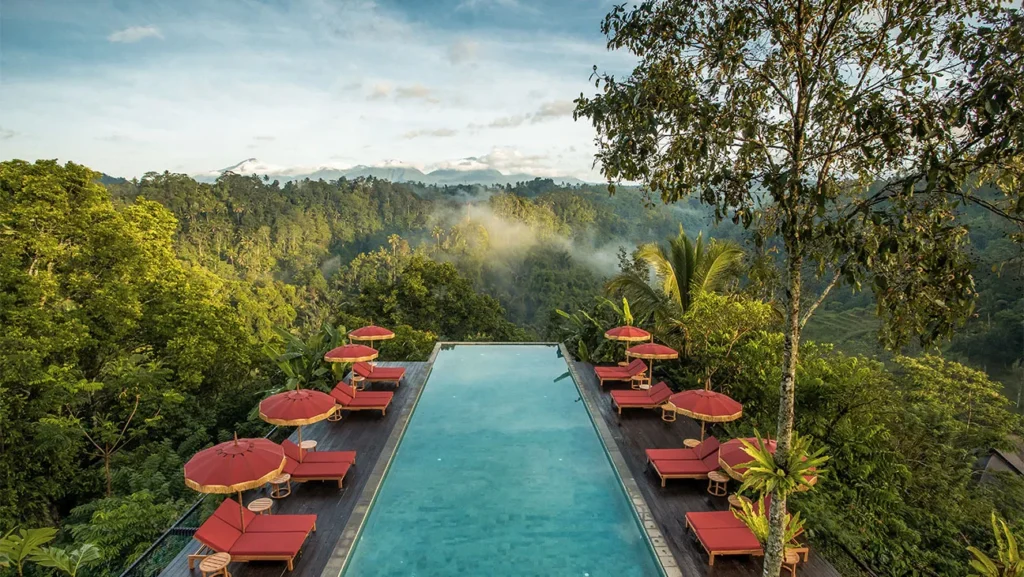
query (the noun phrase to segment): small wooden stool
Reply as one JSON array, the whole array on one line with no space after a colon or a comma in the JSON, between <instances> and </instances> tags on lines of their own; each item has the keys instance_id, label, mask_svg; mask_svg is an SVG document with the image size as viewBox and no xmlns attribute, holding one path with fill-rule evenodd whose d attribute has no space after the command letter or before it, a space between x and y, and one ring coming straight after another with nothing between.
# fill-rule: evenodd
<instances>
[{"instance_id":1,"label":"small wooden stool","mask_svg":"<svg viewBox=\"0 0 1024 577\"><path fill-rule=\"evenodd\" d=\"M231 557L229 553L219 552L205 557L199 564L199 569L204 577L210 577L218 575L225 577L232 577L227 568L231 561Z\"/></svg>"},{"instance_id":2,"label":"small wooden stool","mask_svg":"<svg viewBox=\"0 0 1024 577\"><path fill-rule=\"evenodd\" d=\"M727 493L727 486L729 478L724 474L718 471L713 471L707 474L709 480L708 489L707 488L708 493L714 496L725 496Z\"/></svg>"},{"instance_id":3,"label":"small wooden stool","mask_svg":"<svg viewBox=\"0 0 1024 577\"><path fill-rule=\"evenodd\" d=\"M270 480L271 488L271 498L278 499L286 497L291 494L290 478L291 480L290 474L286 473L282 473L282 474Z\"/></svg>"},{"instance_id":4,"label":"small wooden stool","mask_svg":"<svg viewBox=\"0 0 1024 577\"><path fill-rule=\"evenodd\" d=\"M662 413L661 419L665 422L674 422L677 416L675 404L670 403L665 404L661 405Z\"/></svg>"},{"instance_id":5,"label":"small wooden stool","mask_svg":"<svg viewBox=\"0 0 1024 577\"><path fill-rule=\"evenodd\" d=\"M259 498L247 504L247 508L252 512L258 514L268 513L273 505L273 501L269 498Z\"/></svg>"},{"instance_id":6,"label":"small wooden stool","mask_svg":"<svg viewBox=\"0 0 1024 577\"><path fill-rule=\"evenodd\" d=\"M308 451L316 451L317 444L318 444L316 440L303 440L299 445L300 449Z\"/></svg>"},{"instance_id":7,"label":"small wooden stool","mask_svg":"<svg viewBox=\"0 0 1024 577\"><path fill-rule=\"evenodd\" d=\"M332 422L337 422L342 420L342 408L338 405L335 410L327 419L327 421Z\"/></svg>"},{"instance_id":8,"label":"small wooden stool","mask_svg":"<svg viewBox=\"0 0 1024 577\"><path fill-rule=\"evenodd\" d=\"M694 448L702 444L702 442L696 439L688 438L690 439L684 439L683 443L684 447L689 448Z\"/></svg>"},{"instance_id":9,"label":"small wooden stool","mask_svg":"<svg viewBox=\"0 0 1024 577\"><path fill-rule=\"evenodd\" d=\"M791 549L787 549L786 548L782 565L782 569L790 572L791 577L796 577L796 570L801 558L800 554L796 551Z\"/></svg>"}]
</instances>

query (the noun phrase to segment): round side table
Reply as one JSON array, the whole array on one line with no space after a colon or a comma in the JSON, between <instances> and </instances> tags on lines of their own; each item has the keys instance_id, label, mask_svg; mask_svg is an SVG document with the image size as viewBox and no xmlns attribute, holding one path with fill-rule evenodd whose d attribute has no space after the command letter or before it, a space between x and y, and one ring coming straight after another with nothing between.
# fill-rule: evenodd
<instances>
[{"instance_id":1,"label":"round side table","mask_svg":"<svg viewBox=\"0 0 1024 577\"><path fill-rule=\"evenodd\" d=\"M218 575L225 577L232 577L228 571L227 568L231 561L231 557L229 553L220 552L205 557L198 565L203 577L210 577Z\"/></svg>"},{"instance_id":2,"label":"round side table","mask_svg":"<svg viewBox=\"0 0 1024 577\"><path fill-rule=\"evenodd\" d=\"M300 449L308 451L316 451L317 444L318 444L316 440L303 440L299 445Z\"/></svg>"},{"instance_id":3,"label":"round side table","mask_svg":"<svg viewBox=\"0 0 1024 577\"><path fill-rule=\"evenodd\" d=\"M351 385L356 391L360 391L365 390L365 380L363 377L356 375L352 375L351 379Z\"/></svg>"},{"instance_id":4,"label":"round side table","mask_svg":"<svg viewBox=\"0 0 1024 577\"><path fill-rule=\"evenodd\" d=\"M251 502L247 506L248 510L254 513L259 514L269 513L269 512L273 505L272 499L263 497L265 498L259 498Z\"/></svg>"},{"instance_id":5,"label":"round side table","mask_svg":"<svg viewBox=\"0 0 1024 577\"><path fill-rule=\"evenodd\" d=\"M671 403L666 403L660 406L662 412L661 419L665 422L673 422L676 420L677 414L675 405Z\"/></svg>"},{"instance_id":6,"label":"round side table","mask_svg":"<svg viewBox=\"0 0 1024 577\"><path fill-rule=\"evenodd\" d=\"M342 420L342 410L340 404L335 410L327 419L327 421L332 422L337 422Z\"/></svg>"},{"instance_id":7,"label":"round side table","mask_svg":"<svg viewBox=\"0 0 1024 577\"><path fill-rule=\"evenodd\" d=\"M702 442L696 439L688 438L690 439L684 439L683 443L684 447L689 448L694 448L702 444Z\"/></svg>"},{"instance_id":8,"label":"round side table","mask_svg":"<svg viewBox=\"0 0 1024 577\"><path fill-rule=\"evenodd\" d=\"M713 471L707 474L709 481L707 492L710 494L716 496L725 496L727 493L727 486L729 479L726 475L718 471Z\"/></svg>"},{"instance_id":9,"label":"round side table","mask_svg":"<svg viewBox=\"0 0 1024 577\"><path fill-rule=\"evenodd\" d=\"M270 480L271 487L271 498L278 499L286 497L291 494L290 474L284 473Z\"/></svg>"},{"instance_id":10,"label":"round side table","mask_svg":"<svg viewBox=\"0 0 1024 577\"><path fill-rule=\"evenodd\" d=\"M728 501L731 508L742 509L741 503L745 502L750 503L750 500L747 498L734 493L728 496Z\"/></svg>"}]
</instances>

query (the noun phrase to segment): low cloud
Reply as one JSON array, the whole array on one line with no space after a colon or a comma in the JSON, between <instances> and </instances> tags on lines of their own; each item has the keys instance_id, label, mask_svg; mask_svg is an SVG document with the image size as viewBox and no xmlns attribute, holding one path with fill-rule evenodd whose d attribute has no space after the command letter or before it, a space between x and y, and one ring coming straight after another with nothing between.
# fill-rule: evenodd
<instances>
[{"instance_id":1,"label":"low cloud","mask_svg":"<svg viewBox=\"0 0 1024 577\"><path fill-rule=\"evenodd\" d=\"M267 142L271 142L276 140L276 137L271 135L261 135L253 137L253 140Z\"/></svg>"},{"instance_id":2,"label":"low cloud","mask_svg":"<svg viewBox=\"0 0 1024 577\"><path fill-rule=\"evenodd\" d=\"M479 45L477 42L469 40L461 40L454 43L449 47L448 56L450 62L456 65L464 64L475 60L477 56Z\"/></svg>"},{"instance_id":3,"label":"low cloud","mask_svg":"<svg viewBox=\"0 0 1024 577\"><path fill-rule=\"evenodd\" d=\"M534 124L554 119L571 116L575 108L574 101L553 101L544 103L535 111L531 113L500 117L484 125L476 124L469 125L470 129L489 128L508 128L517 127L527 123Z\"/></svg>"},{"instance_id":4,"label":"low cloud","mask_svg":"<svg viewBox=\"0 0 1024 577\"><path fill-rule=\"evenodd\" d=\"M403 134L403 138L408 139L412 139L422 137L451 137L458 134L457 130L441 128L442 129L432 129L411 131Z\"/></svg>"},{"instance_id":5,"label":"low cloud","mask_svg":"<svg viewBox=\"0 0 1024 577\"><path fill-rule=\"evenodd\" d=\"M379 100L388 97L393 92L393 87L387 83L379 83L374 85L371 89L370 95L368 97L369 100Z\"/></svg>"},{"instance_id":6,"label":"low cloud","mask_svg":"<svg viewBox=\"0 0 1024 577\"><path fill-rule=\"evenodd\" d=\"M436 103L439 101L433 94L432 90L420 84L416 84L410 86L398 87L396 91L396 99L415 99L422 100L427 102Z\"/></svg>"},{"instance_id":7,"label":"low cloud","mask_svg":"<svg viewBox=\"0 0 1024 577\"><path fill-rule=\"evenodd\" d=\"M0 141L7 140L11 139L18 135L18 133L12 130L6 129L0 127Z\"/></svg>"},{"instance_id":8,"label":"low cloud","mask_svg":"<svg viewBox=\"0 0 1024 577\"><path fill-rule=\"evenodd\" d=\"M107 37L108 41L116 43L135 43L147 38L163 38L161 31L156 26L133 26L112 33Z\"/></svg>"}]
</instances>

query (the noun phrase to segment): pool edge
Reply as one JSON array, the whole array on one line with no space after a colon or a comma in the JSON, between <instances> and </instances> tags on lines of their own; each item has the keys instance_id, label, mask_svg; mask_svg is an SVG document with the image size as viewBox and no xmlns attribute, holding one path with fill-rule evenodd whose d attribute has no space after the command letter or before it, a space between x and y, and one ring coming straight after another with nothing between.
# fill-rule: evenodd
<instances>
[{"instance_id":1,"label":"pool edge","mask_svg":"<svg viewBox=\"0 0 1024 577\"><path fill-rule=\"evenodd\" d=\"M340 577L344 571L376 497L398 448L432 371L437 354L445 343L437 342L427 361L428 368L423 382L411 403L403 409L371 471L370 476L359 496L356 504L346 523L322 572L320 577Z\"/></svg>"},{"instance_id":2,"label":"pool edge","mask_svg":"<svg viewBox=\"0 0 1024 577\"><path fill-rule=\"evenodd\" d=\"M682 572L657 523L645 498L639 488L607 424L596 408L596 400L592 398L593 392L584 387L573 363L573 358L563 343L557 343L558 347L576 386L582 397L590 418L595 427L607 455L616 472L620 485L632 507L636 519L639 523L664 577L682 577Z\"/></svg>"}]
</instances>

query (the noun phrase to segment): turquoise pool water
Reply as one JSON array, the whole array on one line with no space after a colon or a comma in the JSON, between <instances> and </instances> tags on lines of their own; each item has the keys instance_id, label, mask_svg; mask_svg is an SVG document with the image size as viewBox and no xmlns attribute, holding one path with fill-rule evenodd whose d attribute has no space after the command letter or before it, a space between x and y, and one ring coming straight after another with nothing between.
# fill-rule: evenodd
<instances>
[{"instance_id":1,"label":"turquoise pool water","mask_svg":"<svg viewBox=\"0 0 1024 577\"><path fill-rule=\"evenodd\" d=\"M348 576L517 576L644 577L662 574L602 445L577 388L556 346L532 345L466 345L440 351L411 420L344 572Z\"/></svg>"}]
</instances>

